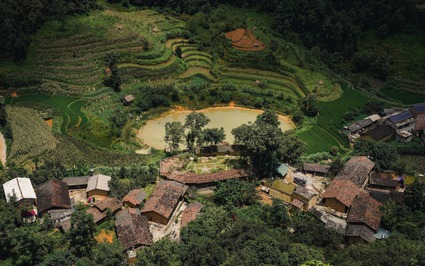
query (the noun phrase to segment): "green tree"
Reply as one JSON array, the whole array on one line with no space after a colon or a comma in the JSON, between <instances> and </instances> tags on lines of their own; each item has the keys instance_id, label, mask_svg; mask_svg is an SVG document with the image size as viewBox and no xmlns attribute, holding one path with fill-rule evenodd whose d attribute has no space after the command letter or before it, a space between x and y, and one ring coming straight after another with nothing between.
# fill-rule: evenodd
<instances>
[{"instance_id":1,"label":"green tree","mask_svg":"<svg viewBox=\"0 0 425 266\"><path fill-rule=\"evenodd\" d=\"M107 243L102 243L97 245L93 250L93 256L97 265L108 266L124 265L122 264L126 261L126 256L123 254L121 245L117 242L116 241L111 244Z\"/></svg>"},{"instance_id":2,"label":"green tree","mask_svg":"<svg viewBox=\"0 0 425 266\"><path fill-rule=\"evenodd\" d=\"M203 134L202 130L210 121L210 119L205 116L205 114L193 111L193 112L186 116L185 123L184 125L189 131L186 138L187 146L190 151L193 151L195 142L197 146L201 146L203 142Z\"/></svg>"},{"instance_id":3,"label":"green tree","mask_svg":"<svg viewBox=\"0 0 425 266\"><path fill-rule=\"evenodd\" d=\"M164 141L168 144L172 151L178 150L180 145L184 140L184 134L185 136L184 128L183 124L179 121L175 121L177 122L167 122L165 125L165 136Z\"/></svg>"},{"instance_id":4,"label":"green tree","mask_svg":"<svg viewBox=\"0 0 425 266\"><path fill-rule=\"evenodd\" d=\"M171 242L168 238L163 238L159 241L155 242L153 246L143 249L137 253L137 261L134 266L157 266L155 265L162 266L181 265L179 245L175 242Z\"/></svg>"},{"instance_id":5,"label":"green tree","mask_svg":"<svg viewBox=\"0 0 425 266\"><path fill-rule=\"evenodd\" d=\"M45 257L44 261L38 266L56 266L60 265L65 266L74 265L72 264L76 261L76 257L73 254L68 251L56 251Z\"/></svg>"},{"instance_id":6,"label":"green tree","mask_svg":"<svg viewBox=\"0 0 425 266\"><path fill-rule=\"evenodd\" d=\"M240 207L244 205L250 205L256 202L257 198L257 194L255 188L255 184L240 180L236 179L229 179L222 182L217 182L217 188L214 194L214 201L218 204L224 206L229 210L235 207Z\"/></svg>"},{"instance_id":7,"label":"green tree","mask_svg":"<svg viewBox=\"0 0 425 266\"><path fill-rule=\"evenodd\" d=\"M204 141L211 144L217 144L223 142L226 137L226 135L222 126L220 129L218 128L205 129L204 132Z\"/></svg>"},{"instance_id":8,"label":"green tree","mask_svg":"<svg viewBox=\"0 0 425 266\"><path fill-rule=\"evenodd\" d=\"M70 243L70 251L77 257L82 257L91 255L92 251L92 248L96 245L96 241L94 237L95 226L93 220L93 216L85 213L85 211L77 211L72 214L71 221L71 227L69 235Z\"/></svg>"},{"instance_id":9,"label":"green tree","mask_svg":"<svg viewBox=\"0 0 425 266\"><path fill-rule=\"evenodd\" d=\"M232 130L232 133L235 137L235 143L244 145L243 155L247 158L252 165L256 174L262 177L269 177L273 175L277 164L281 159L287 162L296 160L305 150L305 144L299 141L298 137L293 132L289 131L284 133L279 127L279 122L276 115L273 111L268 110L258 116L256 122L250 125L245 124Z\"/></svg>"},{"instance_id":10,"label":"green tree","mask_svg":"<svg viewBox=\"0 0 425 266\"><path fill-rule=\"evenodd\" d=\"M179 46L175 49L175 53L177 57L181 58L182 56L182 50L180 46Z\"/></svg>"},{"instance_id":11,"label":"green tree","mask_svg":"<svg viewBox=\"0 0 425 266\"><path fill-rule=\"evenodd\" d=\"M270 223L275 227L283 227L287 225L290 221L290 217L289 215L288 208L282 204L281 200L274 199L272 205L272 207L270 211Z\"/></svg>"},{"instance_id":12,"label":"green tree","mask_svg":"<svg viewBox=\"0 0 425 266\"><path fill-rule=\"evenodd\" d=\"M411 209L413 211L419 211L425 213L425 183L421 183L417 181L407 187L404 193L404 205Z\"/></svg>"},{"instance_id":13,"label":"green tree","mask_svg":"<svg viewBox=\"0 0 425 266\"><path fill-rule=\"evenodd\" d=\"M358 155L364 155L368 156L371 160L375 162L376 166L375 167L380 170L387 170L392 169L394 165L399 159L399 155L395 147L391 146L386 143L370 141L356 141L354 147Z\"/></svg>"}]
</instances>

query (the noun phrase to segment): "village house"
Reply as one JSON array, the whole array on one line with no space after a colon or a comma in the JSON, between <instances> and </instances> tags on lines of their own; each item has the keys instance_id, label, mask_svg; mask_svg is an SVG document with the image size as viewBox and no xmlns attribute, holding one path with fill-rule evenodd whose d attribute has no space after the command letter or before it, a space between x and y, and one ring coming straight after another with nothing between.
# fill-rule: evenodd
<instances>
[{"instance_id":1,"label":"village house","mask_svg":"<svg viewBox=\"0 0 425 266\"><path fill-rule=\"evenodd\" d=\"M86 189L87 195L87 197L95 197L96 200L101 200L107 197L108 197L110 189L109 186L109 182L112 178L109 176L103 175L97 174L99 175L90 176L88 180L87 191Z\"/></svg>"},{"instance_id":2,"label":"village house","mask_svg":"<svg viewBox=\"0 0 425 266\"><path fill-rule=\"evenodd\" d=\"M78 177L64 177L62 181L66 183L68 186L69 191L78 190L86 190L88 185L88 181L90 177L91 176L82 176Z\"/></svg>"},{"instance_id":3,"label":"village house","mask_svg":"<svg viewBox=\"0 0 425 266\"><path fill-rule=\"evenodd\" d=\"M359 192L359 187L350 180L346 179L342 179L338 180L333 180L322 196L322 204L332 209L343 213L347 213L353 201Z\"/></svg>"},{"instance_id":4,"label":"village house","mask_svg":"<svg viewBox=\"0 0 425 266\"><path fill-rule=\"evenodd\" d=\"M295 189L295 185L291 183L283 181L284 180L276 180L270 185L272 186L267 186L270 188L269 193L269 195L275 198L277 198L289 204L292 202L292 195Z\"/></svg>"},{"instance_id":5,"label":"village house","mask_svg":"<svg viewBox=\"0 0 425 266\"><path fill-rule=\"evenodd\" d=\"M92 214L94 223L98 224L102 223L105 219L109 218L108 215L113 215L122 208L122 203L118 200L112 197L108 197L100 201L96 199L95 203L90 208L86 210L86 214Z\"/></svg>"},{"instance_id":6,"label":"village house","mask_svg":"<svg viewBox=\"0 0 425 266\"><path fill-rule=\"evenodd\" d=\"M276 168L275 171L277 176L281 178L287 177L285 176L287 175L289 170L288 166L282 163L279 163Z\"/></svg>"},{"instance_id":7,"label":"village house","mask_svg":"<svg viewBox=\"0 0 425 266\"><path fill-rule=\"evenodd\" d=\"M353 141L359 138L361 133L367 131L371 129L375 126L377 125L381 118L379 115L375 114L372 115L367 117L362 120L345 127L343 131L346 136L347 136L349 140Z\"/></svg>"},{"instance_id":8,"label":"village house","mask_svg":"<svg viewBox=\"0 0 425 266\"><path fill-rule=\"evenodd\" d=\"M63 182L56 179L52 179L36 187L37 204L38 214L43 215L48 212L52 210L70 209L72 208L67 183Z\"/></svg>"},{"instance_id":9,"label":"village house","mask_svg":"<svg viewBox=\"0 0 425 266\"><path fill-rule=\"evenodd\" d=\"M214 173L204 174L197 174L189 172L183 172L175 170L170 173L168 172L163 172L162 175L163 176L170 180L176 181L189 186L194 186L199 189L215 188L216 182L234 178L238 178L239 179L249 177L250 175L249 173L241 169L233 169Z\"/></svg>"},{"instance_id":10,"label":"village house","mask_svg":"<svg viewBox=\"0 0 425 266\"><path fill-rule=\"evenodd\" d=\"M365 156L354 156L345 164L342 170L335 178L335 180L345 179L350 180L359 187L363 189L368 180L370 173L374 167L375 164L369 159Z\"/></svg>"},{"instance_id":11,"label":"village house","mask_svg":"<svg viewBox=\"0 0 425 266\"><path fill-rule=\"evenodd\" d=\"M395 174L391 172L373 172L370 178L369 183L366 189L369 192L370 196L381 203L384 203L392 199L396 202L401 203L403 197L404 191L400 184L396 178Z\"/></svg>"},{"instance_id":12,"label":"village house","mask_svg":"<svg viewBox=\"0 0 425 266\"><path fill-rule=\"evenodd\" d=\"M138 208L144 203L147 196L147 195L143 189L137 188L139 189L134 189L132 190L126 195L122 198L122 202L124 206L132 208Z\"/></svg>"},{"instance_id":13,"label":"village house","mask_svg":"<svg viewBox=\"0 0 425 266\"><path fill-rule=\"evenodd\" d=\"M392 127L397 131L403 130L406 131L411 131L414 129L415 125L415 121L416 121L412 113L408 111L401 111L403 112L396 113L392 115L387 118L386 119L384 123Z\"/></svg>"},{"instance_id":14,"label":"village house","mask_svg":"<svg viewBox=\"0 0 425 266\"><path fill-rule=\"evenodd\" d=\"M120 211L116 214L115 218L115 227L117 235L118 240L130 259L135 257L137 250L143 247L150 246L153 244L153 237L151 231L150 233L149 224L147 218L134 211L131 211L131 207Z\"/></svg>"},{"instance_id":15,"label":"village house","mask_svg":"<svg viewBox=\"0 0 425 266\"><path fill-rule=\"evenodd\" d=\"M309 210L311 208L317 204L318 194L311 191L306 188L301 186L297 186L293 192L291 205L298 209L301 209L305 211Z\"/></svg>"},{"instance_id":16,"label":"village house","mask_svg":"<svg viewBox=\"0 0 425 266\"><path fill-rule=\"evenodd\" d=\"M368 191L361 190L358 195L354 200L347 218L346 238L349 243L353 243L361 241L372 242L374 239L373 235L378 231L382 217L381 211L379 209L382 204L370 197Z\"/></svg>"},{"instance_id":17,"label":"village house","mask_svg":"<svg viewBox=\"0 0 425 266\"><path fill-rule=\"evenodd\" d=\"M197 202L193 202L188 205L187 206L183 212L181 220L181 223L182 227L186 226L188 223L196 219L197 216L201 211L203 207L203 206L201 203Z\"/></svg>"},{"instance_id":18,"label":"village house","mask_svg":"<svg viewBox=\"0 0 425 266\"><path fill-rule=\"evenodd\" d=\"M21 203L25 203L23 202L33 205L35 205L36 195L30 179L29 178L17 177L3 184L3 188L4 192L7 202L11 202L9 201L14 197L15 201Z\"/></svg>"},{"instance_id":19,"label":"village house","mask_svg":"<svg viewBox=\"0 0 425 266\"><path fill-rule=\"evenodd\" d=\"M330 167L329 165L315 164L309 163L305 163L304 162L303 167L304 174L311 174L312 176L316 176L316 175L325 177L328 175Z\"/></svg>"},{"instance_id":20,"label":"village house","mask_svg":"<svg viewBox=\"0 0 425 266\"><path fill-rule=\"evenodd\" d=\"M131 104L135 99L136 98L132 95L128 95L124 97L121 100L123 104L123 105L127 106L131 105Z\"/></svg>"},{"instance_id":21,"label":"village house","mask_svg":"<svg viewBox=\"0 0 425 266\"><path fill-rule=\"evenodd\" d=\"M417 131L422 129L425 130L425 103L418 103L409 106L409 110L413 115L416 120L415 126L414 126L413 130Z\"/></svg>"},{"instance_id":22,"label":"village house","mask_svg":"<svg viewBox=\"0 0 425 266\"><path fill-rule=\"evenodd\" d=\"M146 201L142 210L141 209L141 213L147 217L149 221L162 224L167 225L171 218L173 213L182 201L185 194L189 186L173 181L165 181L163 180L156 185L150 196Z\"/></svg>"}]
</instances>

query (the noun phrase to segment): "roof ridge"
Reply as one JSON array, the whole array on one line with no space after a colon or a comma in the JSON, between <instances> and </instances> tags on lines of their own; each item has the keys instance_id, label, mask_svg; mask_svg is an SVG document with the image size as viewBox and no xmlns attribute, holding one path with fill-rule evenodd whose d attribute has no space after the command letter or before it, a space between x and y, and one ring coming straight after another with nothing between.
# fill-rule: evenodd
<instances>
[{"instance_id":1,"label":"roof ridge","mask_svg":"<svg viewBox=\"0 0 425 266\"><path fill-rule=\"evenodd\" d=\"M19 188L20 193L22 198L24 198L24 196L21 188L19 182L19 177L16 178L18 188Z\"/></svg>"}]
</instances>

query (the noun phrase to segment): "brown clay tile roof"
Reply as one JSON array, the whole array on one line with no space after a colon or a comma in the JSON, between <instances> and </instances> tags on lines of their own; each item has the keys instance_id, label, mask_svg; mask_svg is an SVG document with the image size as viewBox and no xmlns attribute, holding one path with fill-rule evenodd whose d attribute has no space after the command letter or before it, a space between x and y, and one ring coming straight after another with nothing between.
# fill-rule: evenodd
<instances>
[{"instance_id":1,"label":"brown clay tile roof","mask_svg":"<svg viewBox=\"0 0 425 266\"><path fill-rule=\"evenodd\" d=\"M341 180L333 180L329 187L325 190L325 192L322 196L322 198L335 198L346 206L349 207L352 203L355 197L358 195L359 191L359 187L357 187L354 183L349 180L343 180L345 179Z\"/></svg>"},{"instance_id":2,"label":"brown clay tile roof","mask_svg":"<svg viewBox=\"0 0 425 266\"><path fill-rule=\"evenodd\" d=\"M39 213L43 212L50 209L71 209L71 203L67 183L59 181L55 179L52 179L38 186L36 190L37 200L37 208Z\"/></svg>"},{"instance_id":3,"label":"brown clay tile roof","mask_svg":"<svg viewBox=\"0 0 425 266\"><path fill-rule=\"evenodd\" d=\"M375 231L377 231L380 225L381 219L382 219L382 215L379 208L382 204L377 201L371 197L367 191L361 190L358 196L354 200L350 209L347 219L347 223L362 224L366 225Z\"/></svg>"},{"instance_id":4,"label":"brown clay tile roof","mask_svg":"<svg viewBox=\"0 0 425 266\"><path fill-rule=\"evenodd\" d=\"M392 173L380 172L373 172L369 180L369 184L373 186L387 187L388 188L393 189L397 188L398 184L397 180L393 180L393 175Z\"/></svg>"},{"instance_id":5,"label":"brown clay tile roof","mask_svg":"<svg viewBox=\"0 0 425 266\"><path fill-rule=\"evenodd\" d=\"M334 178L337 179L346 179L350 180L356 184L357 186L361 187L365 181L367 179L368 175L373 168L375 164L365 156L355 156L350 159L344 166L343 170Z\"/></svg>"},{"instance_id":6,"label":"brown clay tile roof","mask_svg":"<svg viewBox=\"0 0 425 266\"><path fill-rule=\"evenodd\" d=\"M116 218L115 225L118 239L125 251L133 247L145 246L149 246L153 244L153 237L150 231L148 221L146 217L139 214L132 214L129 209L124 209L117 213Z\"/></svg>"},{"instance_id":7,"label":"brown clay tile roof","mask_svg":"<svg viewBox=\"0 0 425 266\"><path fill-rule=\"evenodd\" d=\"M122 207L122 203L118 200L116 198L108 197L101 201L96 201L93 205L93 206L86 210L86 214L90 214L93 216L93 220L96 224L100 222L107 217L108 212L107 211L108 208L112 214L116 213Z\"/></svg>"},{"instance_id":8,"label":"brown clay tile roof","mask_svg":"<svg viewBox=\"0 0 425 266\"><path fill-rule=\"evenodd\" d=\"M370 242L374 240L373 234L374 236L374 231L368 227L364 225L362 225L348 224L346 230L346 236L349 237L359 237L368 242Z\"/></svg>"},{"instance_id":9,"label":"brown clay tile roof","mask_svg":"<svg viewBox=\"0 0 425 266\"><path fill-rule=\"evenodd\" d=\"M64 220L58 223L57 226L59 228L63 228L61 229L65 232L69 232L71 227L71 219L66 219L68 220Z\"/></svg>"},{"instance_id":10,"label":"brown clay tile roof","mask_svg":"<svg viewBox=\"0 0 425 266\"><path fill-rule=\"evenodd\" d=\"M233 169L229 170L215 173L205 174L198 174L187 172L174 171L170 174L164 176L171 180L177 181L184 184L202 184L215 182L233 178L241 178L250 176L246 171L239 169Z\"/></svg>"},{"instance_id":11,"label":"brown clay tile roof","mask_svg":"<svg viewBox=\"0 0 425 266\"><path fill-rule=\"evenodd\" d=\"M67 183L68 187L75 186L87 186L88 184L88 182L89 176L81 176L79 177L69 177L63 178L63 182Z\"/></svg>"},{"instance_id":12,"label":"brown clay tile roof","mask_svg":"<svg viewBox=\"0 0 425 266\"><path fill-rule=\"evenodd\" d=\"M168 219L169 219L174 209L178 203L181 197L187 192L188 186L182 184L174 181L165 181L163 180L155 187L150 196L145 203L143 208L141 211L142 214L148 212L155 212Z\"/></svg>"},{"instance_id":13,"label":"brown clay tile roof","mask_svg":"<svg viewBox=\"0 0 425 266\"><path fill-rule=\"evenodd\" d=\"M299 209L301 209L304 205L304 203L298 199L294 199L291 203L291 205Z\"/></svg>"},{"instance_id":14,"label":"brown clay tile roof","mask_svg":"<svg viewBox=\"0 0 425 266\"><path fill-rule=\"evenodd\" d=\"M317 196L317 193L313 192L313 191L301 186L297 186L295 189L294 194L295 194L299 195L307 200L311 200L313 197Z\"/></svg>"},{"instance_id":15,"label":"brown clay tile roof","mask_svg":"<svg viewBox=\"0 0 425 266\"><path fill-rule=\"evenodd\" d=\"M304 171L314 172L326 174L329 172L330 166L328 165L314 164L304 163L303 166Z\"/></svg>"},{"instance_id":16,"label":"brown clay tile roof","mask_svg":"<svg viewBox=\"0 0 425 266\"><path fill-rule=\"evenodd\" d=\"M182 217L181 223L182 227L186 226L188 223L196 219L197 216L200 212L203 206L201 203L197 202L192 202L194 203L190 203L183 212Z\"/></svg>"},{"instance_id":17,"label":"brown clay tile roof","mask_svg":"<svg viewBox=\"0 0 425 266\"><path fill-rule=\"evenodd\" d=\"M115 212L122 207L122 203L117 199L112 197L108 197L100 201L94 201L96 202L92 205L97 208L101 211L103 212L107 210L105 209L109 209L113 212Z\"/></svg>"},{"instance_id":18,"label":"brown clay tile roof","mask_svg":"<svg viewBox=\"0 0 425 266\"><path fill-rule=\"evenodd\" d=\"M146 197L147 196L143 189L132 189L128 194L123 197L122 202L129 202L134 205L140 205Z\"/></svg>"}]
</instances>

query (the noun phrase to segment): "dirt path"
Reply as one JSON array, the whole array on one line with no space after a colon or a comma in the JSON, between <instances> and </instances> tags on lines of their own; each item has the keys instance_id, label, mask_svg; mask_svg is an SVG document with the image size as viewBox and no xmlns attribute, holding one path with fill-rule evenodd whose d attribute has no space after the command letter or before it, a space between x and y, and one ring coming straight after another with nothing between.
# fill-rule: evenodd
<instances>
[{"instance_id":1,"label":"dirt path","mask_svg":"<svg viewBox=\"0 0 425 266\"><path fill-rule=\"evenodd\" d=\"M3 166L7 165L6 164L7 150L5 139L2 133L0 133L0 160Z\"/></svg>"}]
</instances>

